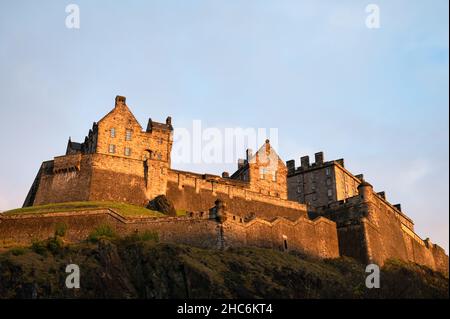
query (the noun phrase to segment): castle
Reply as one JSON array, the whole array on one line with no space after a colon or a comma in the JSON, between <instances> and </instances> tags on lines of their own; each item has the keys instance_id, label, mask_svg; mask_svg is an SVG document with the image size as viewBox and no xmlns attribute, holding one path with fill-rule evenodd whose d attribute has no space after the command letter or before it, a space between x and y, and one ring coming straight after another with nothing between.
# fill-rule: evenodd
<instances>
[{"instance_id":1,"label":"castle","mask_svg":"<svg viewBox=\"0 0 450 319\"><path fill-rule=\"evenodd\" d=\"M226 171L221 176L188 172L172 169L170 164L173 135L172 121L169 116L163 124L149 119L145 131L127 107L125 97L116 96L114 109L94 124L82 144L68 140L66 154L42 163L23 206L75 201L116 201L145 206L158 195L165 195L177 209L187 211L186 216L158 218L126 218L110 209L42 214L38 216L0 216L0 239L8 238L24 242L51 234L55 223L63 222L68 225L68 237L72 240L82 240L98 223L110 223L118 232L129 233L150 229L158 232L162 240L186 243L202 246L223 248L231 246L250 245L285 250L298 250L324 258L338 257L343 255L353 257L365 263L373 262L382 265L387 259L394 258L415 262L448 274L448 257L443 249L429 240L422 240L414 231L414 223L401 209L399 204L393 205L387 200L384 192L374 192L373 187L360 175L354 175L344 168L344 160L324 161L323 153L315 153L315 163L310 163L308 156L302 157L298 168L293 160L283 162L267 140L255 154L249 149L244 160L239 160L237 171L230 175Z\"/></svg>"}]
</instances>

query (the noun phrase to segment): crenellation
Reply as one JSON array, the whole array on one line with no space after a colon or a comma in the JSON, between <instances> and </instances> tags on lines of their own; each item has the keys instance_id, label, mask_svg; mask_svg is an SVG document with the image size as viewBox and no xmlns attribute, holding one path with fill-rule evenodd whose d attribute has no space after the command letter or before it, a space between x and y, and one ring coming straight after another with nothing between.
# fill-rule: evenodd
<instances>
[{"instance_id":1,"label":"crenellation","mask_svg":"<svg viewBox=\"0 0 450 319\"><path fill-rule=\"evenodd\" d=\"M168 116L163 124L149 119L145 131L129 109L124 96L117 96L113 109L93 125L82 143L73 142L69 136L65 154L42 163L25 200L24 206L75 201L113 201L145 206L158 195L165 195L178 211L186 211L186 217L142 218L124 218L110 210L95 213L80 212L58 215L25 216L21 218L0 216L0 238L10 237L25 241L30 239L23 235L29 233L38 236L48 236L56 220L70 224L69 239L78 241L99 223L108 222L120 233L148 229L156 229L164 241L173 241L223 249L230 246L251 245L276 249L304 251L321 257L351 256L363 262L374 262L381 265L390 257L419 263L448 274L448 257L443 249L428 239L422 240L414 231L414 223L402 210L400 204L392 205L386 198L385 191L375 192L362 174L354 175L344 167L344 159L325 161L323 152L315 152L312 165L307 155L300 157L300 167L295 167L295 160L284 162L275 151L267 139L256 153L246 149L246 158L238 161L238 169L233 173L224 172L220 175L202 174L171 169L171 154L173 139L172 117Z\"/></svg>"}]
</instances>

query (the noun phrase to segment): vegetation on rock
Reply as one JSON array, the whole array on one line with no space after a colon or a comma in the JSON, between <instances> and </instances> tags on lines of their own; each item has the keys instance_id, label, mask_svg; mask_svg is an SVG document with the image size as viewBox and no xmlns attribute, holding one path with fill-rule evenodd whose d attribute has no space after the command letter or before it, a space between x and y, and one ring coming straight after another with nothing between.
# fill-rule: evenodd
<instances>
[{"instance_id":1,"label":"vegetation on rock","mask_svg":"<svg viewBox=\"0 0 450 319\"><path fill-rule=\"evenodd\" d=\"M233 248L222 251L198 248L182 245L158 243L157 235L152 233L135 234L124 238L116 238L104 228L97 232L96 242L88 241L74 245L65 245L59 236L35 243L30 248L14 248L0 254L0 298L448 298L448 278L423 266L390 260L381 270L381 289L367 289L365 285L365 266L349 258L321 260L297 253L290 253L258 248ZM77 264L80 268L80 289L69 289L65 287L66 274L65 269L68 264Z\"/></svg>"}]
</instances>

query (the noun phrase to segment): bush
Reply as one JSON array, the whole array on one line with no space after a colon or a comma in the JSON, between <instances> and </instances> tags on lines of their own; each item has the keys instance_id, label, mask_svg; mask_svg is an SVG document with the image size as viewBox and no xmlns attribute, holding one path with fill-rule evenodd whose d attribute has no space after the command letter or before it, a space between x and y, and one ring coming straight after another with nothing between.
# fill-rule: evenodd
<instances>
[{"instance_id":1,"label":"bush","mask_svg":"<svg viewBox=\"0 0 450 319\"><path fill-rule=\"evenodd\" d=\"M104 238L108 239L112 239L117 237L117 235L113 229L108 225L99 225L88 237L88 241L94 242L98 242L99 240Z\"/></svg>"},{"instance_id":2,"label":"bush","mask_svg":"<svg viewBox=\"0 0 450 319\"><path fill-rule=\"evenodd\" d=\"M34 251L36 253L44 256L47 255L47 249L46 245L44 241L33 241L31 248L33 252Z\"/></svg>"},{"instance_id":3,"label":"bush","mask_svg":"<svg viewBox=\"0 0 450 319\"><path fill-rule=\"evenodd\" d=\"M131 243L141 241L150 241L159 242L159 237L157 232L149 231L147 230L141 233L134 233L129 235L124 238L123 239L124 242L128 242Z\"/></svg>"},{"instance_id":4,"label":"bush","mask_svg":"<svg viewBox=\"0 0 450 319\"><path fill-rule=\"evenodd\" d=\"M15 256L19 256L24 254L26 251L26 249L21 247L15 247L17 248L12 248L10 251L11 254Z\"/></svg>"},{"instance_id":5,"label":"bush","mask_svg":"<svg viewBox=\"0 0 450 319\"><path fill-rule=\"evenodd\" d=\"M60 237L54 236L56 237L54 237L47 239L46 243L46 247L52 254L56 254L60 252L64 246L64 244Z\"/></svg>"},{"instance_id":6,"label":"bush","mask_svg":"<svg viewBox=\"0 0 450 319\"><path fill-rule=\"evenodd\" d=\"M34 241L32 244L31 249L36 253L47 257L47 253L50 252L53 254L56 254L61 252L64 245L63 241L59 237L55 236L42 241Z\"/></svg>"},{"instance_id":7,"label":"bush","mask_svg":"<svg viewBox=\"0 0 450 319\"><path fill-rule=\"evenodd\" d=\"M55 236L64 237L66 233L67 229L67 225L64 223L57 223L55 226Z\"/></svg>"}]
</instances>

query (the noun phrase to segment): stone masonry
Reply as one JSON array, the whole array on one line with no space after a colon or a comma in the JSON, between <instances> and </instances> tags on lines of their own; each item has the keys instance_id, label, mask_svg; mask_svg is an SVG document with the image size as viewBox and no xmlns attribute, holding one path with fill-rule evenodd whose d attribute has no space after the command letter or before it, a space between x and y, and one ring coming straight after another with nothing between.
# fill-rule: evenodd
<instances>
[{"instance_id":1,"label":"stone masonry","mask_svg":"<svg viewBox=\"0 0 450 319\"><path fill-rule=\"evenodd\" d=\"M326 162L322 152L315 154L315 162L310 164L308 156L301 157L301 166L296 168L294 160L284 163L267 140L255 154L248 149L246 159L239 160L237 171L232 174L224 173L220 176L179 171L171 168L170 163L173 138L172 120L168 116L164 124L150 120L144 130L126 105L125 97L117 96L112 110L92 126L83 143L68 141L66 154L43 162L24 202L24 206L73 201L115 201L144 206L157 195L165 195L174 205L177 210L187 210L188 217L145 220L130 220L112 217L113 213L85 214L74 212L70 214L22 217L0 216L1 239L24 237L19 232L27 231L30 236L46 236L55 221L62 218L73 227L73 238L81 239L92 227L107 220L115 220L112 225L122 232L139 231L142 227L159 230L163 238L183 242L222 248L227 246L250 245L286 250L291 249L304 251L322 257L351 256L361 261L382 264L388 259L397 258L425 265L448 274L448 258L443 249L428 239L423 240L414 232L413 221L402 212L399 204L393 205L388 202L384 192L374 192L372 186L364 180L362 175L354 175L344 168L344 159ZM211 215L211 207L218 209L224 212L220 218Z\"/></svg>"}]
</instances>

